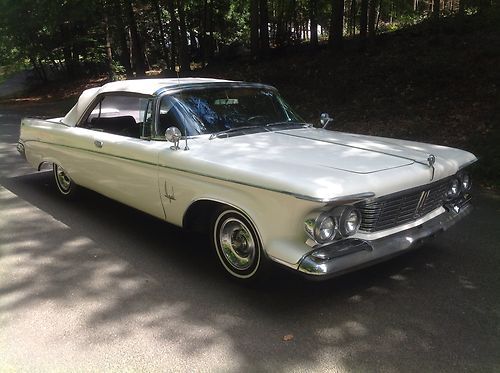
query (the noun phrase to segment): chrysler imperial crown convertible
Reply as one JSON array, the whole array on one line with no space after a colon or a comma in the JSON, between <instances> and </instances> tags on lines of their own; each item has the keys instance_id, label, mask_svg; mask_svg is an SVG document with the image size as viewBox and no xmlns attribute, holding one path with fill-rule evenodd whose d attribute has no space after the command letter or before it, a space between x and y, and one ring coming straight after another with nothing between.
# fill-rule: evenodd
<instances>
[{"instance_id":1,"label":"chrysler imperial crown convertible","mask_svg":"<svg viewBox=\"0 0 500 373\"><path fill-rule=\"evenodd\" d=\"M202 78L120 80L84 91L66 117L43 120L28 118L22 120L17 150L39 171L44 164L51 165L59 193L69 199L83 186L177 226L207 233L222 268L234 277L247 280L259 278L276 262L314 279L328 278L393 257L417 246L425 239L447 229L469 213L471 180L466 168L477 160L473 154L458 149L409 141L340 132L315 127L303 121L273 87L261 84ZM323 113L320 118L321 127L329 126L330 117Z\"/></svg>"}]
</instances>

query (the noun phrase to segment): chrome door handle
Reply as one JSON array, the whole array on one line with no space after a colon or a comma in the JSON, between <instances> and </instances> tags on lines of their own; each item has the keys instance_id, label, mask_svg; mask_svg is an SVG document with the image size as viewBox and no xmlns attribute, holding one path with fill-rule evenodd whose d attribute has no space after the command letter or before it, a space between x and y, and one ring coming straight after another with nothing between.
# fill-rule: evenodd
<instances>
[{"instance_id":1,"label":"chrome door handle","mask_svg":"<svg viewBox=\"0 0 500 373\"><path fill-rule=\"evenodd\" d=\"M94 145L98 148L102 148L103 144L103 142L99 140L95 140L94 143Z\"/></svg>"}]
</instances>

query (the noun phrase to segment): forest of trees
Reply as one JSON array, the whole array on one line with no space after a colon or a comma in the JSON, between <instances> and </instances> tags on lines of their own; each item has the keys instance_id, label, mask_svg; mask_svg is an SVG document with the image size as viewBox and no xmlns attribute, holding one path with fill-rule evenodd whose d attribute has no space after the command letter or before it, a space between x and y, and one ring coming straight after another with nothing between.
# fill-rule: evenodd
<instances>
[{"instance_id":1,"label":"forest of trees","mask_svg":"<svg viewBox=\"0 0 500 373\"><path fill-rule=\"evenodd\" d=\"M358 38L363 42L368 41L378 33L428 20L433 22L450 15L465 15L477 12L487 12L489 8L496 5L495 0L184 0L0 0L0 65L16 63L30 64L43 81L50 75L64 75L71 78L83 75L107 72L111 77L117 74L125 74L129 77L145 76L147 70L156 69L167 75L203 67L214 58L231 58L242 54L257 57L266 55L270 49L299 44L308 44L314 47L321 44L333 49L341 49L344 38Z\"/></svg>"}]
</instances>

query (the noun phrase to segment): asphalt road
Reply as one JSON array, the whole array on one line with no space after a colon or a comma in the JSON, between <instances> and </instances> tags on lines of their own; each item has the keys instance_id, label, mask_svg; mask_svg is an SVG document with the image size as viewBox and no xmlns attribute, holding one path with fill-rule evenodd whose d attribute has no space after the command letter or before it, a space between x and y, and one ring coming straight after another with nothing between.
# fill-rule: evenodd
<instances>
[{"instance_id":1,"label":"asphalt road","mask_svg":"<svg viewBox=\"0 0 500 373\"><path fill-rule=\"evenodd\" d=\"M56 192L50 172L35 172L17 154L15 147L21 115L55 113L58 105L10 108L0 107L0 371L124 371L322 371L335 372L354 371L409 372L450 371L500 371L500 197L476 190L475 211L466 220L416 251L370 268L322 283L309 282L287 271L278 271L268 284L250 287L230 281L218 268L214 257L200 238L89 191L74 203L65 202Z\"/></svg>"}]
</instances>

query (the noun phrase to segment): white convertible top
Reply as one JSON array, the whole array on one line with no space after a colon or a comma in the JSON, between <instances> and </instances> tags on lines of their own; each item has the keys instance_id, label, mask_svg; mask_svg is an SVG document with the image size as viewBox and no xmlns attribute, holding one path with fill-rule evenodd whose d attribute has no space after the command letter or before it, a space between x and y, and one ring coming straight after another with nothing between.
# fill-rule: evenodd
<instances>
[{"instance_id":1,"label":"white convertible top","mask_svg":"<svg viewBox=\"0 0 500 373\"><path fill-rule=\"evenodd\" d=\"M61 122L69 126L75 126L77 122L89 105L98 94L109 92L123 92L147 95L152 95L161 89L166 88L174 88L179 85L189 85L193 84L233 82L229 80L225 80L209 78L168 78L166 79L142 79L117 81L108 83L100 87L91 88L83 91L74 107L67 113L65 117L61 119Z\"/></svg>"}]
</instances>

